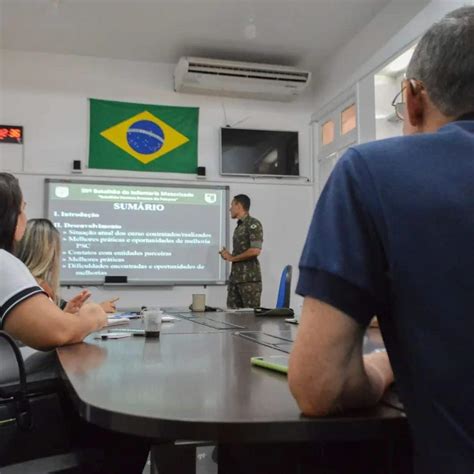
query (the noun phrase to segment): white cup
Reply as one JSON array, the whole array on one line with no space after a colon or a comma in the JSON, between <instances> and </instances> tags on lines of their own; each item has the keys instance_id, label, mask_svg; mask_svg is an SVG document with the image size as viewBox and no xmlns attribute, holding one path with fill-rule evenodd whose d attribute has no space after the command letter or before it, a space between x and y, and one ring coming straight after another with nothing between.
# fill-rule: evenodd
<instances>
[{"instance_id":1,"label":"white cup","mask_svg":"<svg viewBox=\"0 0 474 474\"><path fill-rule=\"evenodd\" d=\"M161 328L162 318L162 311L157 307L148 307L142 311L144 323L145 335L147 337L159 337Z\"/></svg>"},{"instance_id":2,"label":"white cup","mask_svg":"<svg viewBox=\"0 0 474 474\"><path fill-rule=\"evenodd\" d=\"M193 294L192 297L192 311L200 312L204 312L205 310L205 301L206 295L204 294Z\"/></svg>"}]
</instances>

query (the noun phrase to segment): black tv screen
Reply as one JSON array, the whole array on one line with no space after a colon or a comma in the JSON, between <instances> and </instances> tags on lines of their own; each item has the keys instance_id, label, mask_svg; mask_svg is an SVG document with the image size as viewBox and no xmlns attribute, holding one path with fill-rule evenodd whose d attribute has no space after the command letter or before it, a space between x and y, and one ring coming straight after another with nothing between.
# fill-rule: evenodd
<instances>
[{"instance_id":1,"label":"black tv screen","mask_svg":"<svg viewBox=\"0 0 474 474\"><path fill-rule=\"evenodd\" d=\"M221 175L252 175L275 176L299 176L298 132L292 131L279 131L227 128L221 128Z\"/></svg>"}]
</instances>

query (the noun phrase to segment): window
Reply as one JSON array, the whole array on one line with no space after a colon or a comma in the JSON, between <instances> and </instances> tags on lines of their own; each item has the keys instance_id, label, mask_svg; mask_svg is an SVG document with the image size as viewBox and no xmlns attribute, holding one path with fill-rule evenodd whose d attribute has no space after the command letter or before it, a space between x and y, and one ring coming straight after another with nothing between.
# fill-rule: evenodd
<instances>
[{"instance_id":1,"label":"window","mask_svg":"<svg viewBox=\"0 0 474 474\"><path fill-rule=\"evenodd\" d=\"M356 108L356 104L352 104L341 112L341 135L344 135L355 129L357 125Z\"/></svg>"},{"instance_id":2,"label":"window","mask_svg":"<svg viewBox=\"0 0 474 474\"><path fill-rule=\"evenodd\" d=\"M322 144L324 145L328 145L334 141L335 135L335 130L334 121L330 120L328 120L323 124L322 129Z\"/></svg>"}]
</instances>

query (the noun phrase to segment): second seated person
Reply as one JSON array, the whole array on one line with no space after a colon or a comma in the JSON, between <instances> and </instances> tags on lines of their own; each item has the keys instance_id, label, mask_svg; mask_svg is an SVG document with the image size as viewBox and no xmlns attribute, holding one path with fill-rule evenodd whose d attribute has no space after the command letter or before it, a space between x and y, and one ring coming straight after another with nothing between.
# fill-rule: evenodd
<instances>
[{"instance_id":1,"label":"second seated person","mask_svg":"<svg viewBox=\"0 0 474 474\"><path fill-rule=\"evenodd\" d=\"M15 252L17 256L28 268L37 281L40 286L48 295L60 308L69 313L77 313L86 300L88 300L91 294L89 290L83 290L68 301L62 300L59 296L59 281L61 246L59 232L50 220L42 218L28 220L25 233L21 241L16 244L15 248ZM118 298L105 301L99 304L106 313L112 313L116 311L116 307L115 302Z\"/></svg>"},{"instance_id":2,"label":"second seated person","mask_svg":"<svg viewBox=\"0 0 474 474\"><path fill-rule=\"evenodd\" d=\"M232 219L238 219L237 226L234 231L233 238L233 250L232 254L224 247L220 252L221 258L232 263L228 286L227 303L228 308L255 308L260 306L262 287L261 271L258 259L262 249L263 239L263 227L259 220L249 215L251 201L247 195L239 194L234 197L229 210Z\"/></svg>"}]
</instances>

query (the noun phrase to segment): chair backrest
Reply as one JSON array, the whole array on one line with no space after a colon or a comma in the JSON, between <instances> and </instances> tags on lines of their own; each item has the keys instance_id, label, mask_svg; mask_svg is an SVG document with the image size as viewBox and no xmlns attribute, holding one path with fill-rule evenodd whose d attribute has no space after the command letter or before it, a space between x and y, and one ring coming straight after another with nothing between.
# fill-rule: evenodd
<instances>
[{"instance_id":1,"label":"chair backrest","mask_svg":"<svg viewBox=\"0 0 474 474\"><path fill-rule=\"evenodd\" d=\"M20 383L25 379L23 360L20 352L15 342L8 334L0 330L0 397L10 397L9 389L1 390L5 387L15 386L19 388Z\"/></svg>"},{"instance_id":2,"label":"chair backrest","mask_svg":"<svg viewBox=\"0 0 474 474\"><path fill-rule=\"evenodd\" d=\"M288 265L284 267L281 275L279 288L277 297L276 308L290 308L291 277L292 278L292 265Z\"/></svg>"},{"instance_id":3,"label":"chair backrest","mask_svg":"<svg viewBox=\"0 0 474 474\"><path fill-rule=\"evenodd\" d=\"M61 400L58 393L36 391L41 387L40 380L33 383L34 390L29 392L31 385L27 382L25 365L21 352L13 338L3 331L0 331L0 473L5 474L23 474L28 473L43 474L65 470L71 468L78 468L80 460L75 452L71 452L71 442L69 435L70 428L67 424L68 420L63 413ZM49 378L51 372L45 371ZM35 421L33 425L33 412Z\"/></svg>"},{"instance_id":4,"label":"chair backrest","mask_svg":"<svg viewBox=\"0 0 474 474\"><path fill-rule=\"evenodd\" d=\"M13 338L3 331L0 331L0 366L1 370L0 385L0 404L8 409L3 411L2 417L6 414L13 412L7 408L12 408L18 427L23 430L30 430L32 421L27 391L26 374L23 358L19 349ZM9 417L5 422L13 421Z\"/></svg>"}]
</instances>

